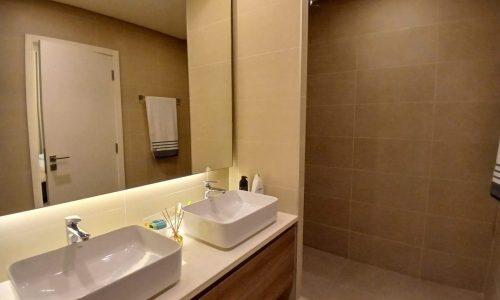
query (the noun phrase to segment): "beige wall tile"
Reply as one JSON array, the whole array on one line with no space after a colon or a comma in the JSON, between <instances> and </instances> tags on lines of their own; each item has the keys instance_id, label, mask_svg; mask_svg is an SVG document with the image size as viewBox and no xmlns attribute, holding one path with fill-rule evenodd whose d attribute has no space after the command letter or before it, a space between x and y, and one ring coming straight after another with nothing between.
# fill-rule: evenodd
<instances>
[{"instance_id":1,"label":"beige wall tile","mask_svg":"<svg viewBox=\"0 0 500 300\"><path fill-rule=\"evenodd\" d=\"M335 105L333 106L311 106L307 107L307 124L306 128L307 132L307 136L312 137L314 136L319 137L353 137L355 105Z\"/></svg>"},{"instance_id":2,"label":"beige wall tile","mask_svg":"<svg viewBox=\"0 0 500 300\"><path fill-rule=\"evenodd\" d=\"M349 199L351 190L351 178L352 172L351 170L326 167L310 165L306 165L305 176L305 191L307 194L318 195L325 197L339 198L344 199Z\"/></svg>"},{"instance_id":3,"label":"beige wall tile","mask_svg":"<svg viewBox=\"0 0 500 300\"><path fill-rule=\"evenodd\" d=\"M493 233L493 224L480 222L462 220L453 218L434 216L426 216L425 248L426 248L459 255L488 260L491 252Z\"/></svg>"},{"instance_id":4,"label":"beige wall tile","mask_svg":"<svg viewBox=\"0 0 500 300\"><path fill-rule=\"evenodd\" d=\"M491 183L478 183L436 179L432 179L430 183L430 188L428 210L429 213L438 215L461 218L485 222L494 223L496 218L496 209L498 202L489 195Z\"/></svg>"},{"instance_id":5,"label":"beige wall tile","mask_svg":"<svg viewBox=\"0 0 500 300\"><path fill-rule=\"evenodd\" d=\"M231 20L226 19L195 29L188 31L188 39L189 43L188 47L189 67L191 68L213 63L221 62L229 60L231 56Z\"/></svg>"},{"instance_id":6,"label":"beige wall tile","mask_svg":"<svg viewBox=\"0 0 500 300\"><path fill-rule=\"evenodd\" d=\"M467 0L439 0L439 20L443 21L458 20L472 18L478 18L495 17L499 15L500 9L500 3L495 0L477 0L473 1Z\"/></svg>"},{"instance_id":7,"label":"beige wall tile","mask_svg":"<svg viewBox=\"0 0 500 300\"><path fill-rule=\"evenodd\" d=\"M500 120L498 117L500 114L500 102L463 103L436 103L435 121L434 138L438 140L467 141L465 142L485 142L492 143L497 142L500 136Z\"/></svg>"},{"instance_id":8,"label":"beige wall tile","mask_svg":"<svg viewBox=\"0 0 500 300\"><path fill-rule=\"evenodd\" d=\"M350 239L350 244L349 257L354 260L372 264L383 268L410 275L417 276L419 272L420 249L399 243L367 235L356 233L352 233Z\"/></svg>"},{"instance_id":9,"label":"beige wall tile","mask_svg":"<svg viewBox=\"0 0 500 300\"><path fill-rule=\"evenodd\" d=\"M500 59L500 21L497 17L491 19L483 19L460 22L444 23L439 25L439 47L438 52L440 61L467 59Z\"/></svg>"},{"instance_id":10,"label":"beige wall tile","mask_svg":"<svg viewBox=\"0 0 500 300\"><path fill-rule=\"evenodd\" d=\"M497 84L500 79L500 61L465 61L453 63L438 64L438 75L436 85L436 99L442 101L498 101L500 98L500 86Z\"/></svg>"},{"instance_id":11,"label":"beige wall tile","mask_svg":"<svg viewBox=\"0 0 500 300\"><path fill-rule=\"evenodd\" d=\"M234 45L239 57L242 58L252 55L260 54L285 49L294 48L299 45L300 35L300 1L279 0L273 2L266 6L262 6L245 12L238 13L238 24L235 28L238 42Z\"/></svg>"},{"instance_id":12,"label":"beige wall tile","mask_svg":"<svg viewBox=\"0 0 500 300\"><path fill-rule=\"evenodd\" d=\"M197 103L191 103L190 108L190 120L191 136L193 140L200 140L209 138L222 140L231 138L232 132L231 123L232 125L232 118L231 114L232 110L232 105L228 103L229 99L206 99ZM192 151L196 147L192 146ZM212 118L207 118L208 115Z\"/></svg>"},{"instance_id":13,"label":"beige wall tile","mask_svg":"<svg viewBox=\"0 0 500 300\"><path fill-rule=\"evenodd\" d=\"M354 166L356 169L396 173L411 175L428 175L430 164L431 143L423 141L392 140L372 139L362 139L356 138L354 152Z\"/></svg>"},{"instance_id":14,"label":"beige wall tile","mask_svg":"<svg viewBox=\"0 0 500 300\"><path fill-rule=\"evenodd\" d=\"M378 69L358 72L357 95L357 103L363 103L396 102L408 102L431 101L434 99L435 65L422 65L420 66L402 67L398 68Z\"/></svg>"},{"instance_id":15,"label":"beige wall tile","mask_svg":"<svg viewBox=\"0 0 500 300\"><path fill-rule=\"evenodd\" d=\"M237 83L235 87L235 95L238 100L249 99L278 97L283 98L292 98L300 96L300 79L298 75L300 65L298 62L300 54L297 48L280 52L271 53L243 59L238 59L235 63L235 79Z\"/></svg>"},{"instance_id":16,"label":"beige wall tile","mask_svg":"<svg viewBox=\"0 0 500 300\"><path fill-rule=\"evenodd\" d=\"M266 0L239 0L233 3L235 7L236 16L238 16L240 13L245 12L264 7L271 4L272 3ZM294 0L289 0L287 1L291 2Z\"/></svg>"},{"instance_id":17,"label":"beige wall tile","mask_svg":"<svg viewBox=\"0 0 500 300\"><path fill-rule=\"evenodd\" d=\"M421 246L424 232L424 215L421 213L406 211L386 207L370 205L365 203L351 202L351 230L370 235L374 235L395 241L397 241L417 246Z\"/></svg>"},{"instance_id":18,"label":"beige wall tile","mask_svg":"<svg viewBox=\"0 0 500 300\"><path fill-rule=\"evenodd\" d=\"M188 30L194 29L205 26L208 24L213 23L219 21L223 19L227 19L231 14L231 0L213 0L209 1L203 0L190 0L186 2L186 10L190 12L187 15L188 19L186 23Z\"/></svg>"},{"instance_id":19,"label":"beige wall tile","mask_svg":"<svg viewBox=\"0 0 500 300\"><path fill-rule=\"evenodd\" d=\"M246 101L240 101L235 109L235 120L238 130L236 134L238 139L248 141L266 141L274 143L290 143L298 141L299 123L296 123L295 121L300 112L298 107L289 105L294 99L270 98L263 99L253 99ZM275 119L279 114L279 122Z\"/></svg>"},{"instance_id":20,"label":"beige wall tile","mask_svg":"<svg viewBox=\"0 0 500 300\"><path fill-rule=\"evenodd\" d=\"M347 257L348 253L348 237L349 235L347 231L327 226L322 225L314 222L304 221L304 244L311 247L332 253L336 255Z\"/></svg>"},{"instance_id":21,"label":"beige wall tile","mask_svg":"<svg viewBox=\"0 0 500 300\"><path fill-rule=\"evenodd\" d=\"M222 169L232 165L232 140L229 135L228 137L212 138L208 137L199 139L193 138L191 140L192 150L191 148L192 158L192 173L196 174L204 172L208 169L213 170Z\"/></svg>"},{"instance_id":22,"label":"beige wall tile","mask_svg":"<svg viewBox=\"0 0 500 300\"><path fill-rule=\"evenodd\" d=\"M306 159L305 157L306 164L345 168L352 167L353 139L351 138L341 138L319 137L308 137L306 140Z\"/></svg>"},{"instance_id":23,"label":"beige wall tile","mask_svg":"<svg viewBox=\"0 0 500 300\"><path fill-rule=\"evenodd\" d=\"M405 176L373 172L355 171L353 174L353 182L352 199L355 201L381 205L398 208L423 212L425 209L429 191L429 180L425 178Z\"/></svg>"},{"instance_id":24,"label":"beige wall tile","mask_svg":"<svg viewBox=\"0 0 500 300\"><path fill-rule=\"evenodd\" d=\"M400 103L396 104L369 104L356 106L356 112L355 137L409 139L430 139L432 136L432 127L433 107L432 103Z\"/></svg>"},{"instance_id":25,"label":"beige wall tile","mask_svg":"<svg viewBox=\"0 0 500 300\"><path fill-rule=\"evenodd\" d=\"M297 175L299 168L299 164L295 159L298 155L299 149L294 147L290 144L284 144L272 143L268 141L256 142L248 142L239 140L237 145L238 157L238 164L241 175L251 176L254 174L259 173L262 177L265 185L273 185L294 190L298 189L299 184Z\"/></svg>"},{"instance_id":26,"label":"beige wall tile","mask_svg":"<svg viewBox=\"0 0 500 300\"><path fill-rule=\"evenodd\" d=\"M473 143L443 142L433 142L433 149L432 176L436 178L443 178L465 180L484 182L490 182L492 175L494 165L498 146L497 144Z\"/></svg>"},{"instance_id":27,"label":"beige wall tile","mask_svg":"<svg viewBox=\"0 0 500 300\"><path fill-rule=\"evenodd\" d=\"M223 99L230 99L232 90L231 79L231 62L228 61L223 62L202 67L190 69L189 74L190 85L189 86L189 96L196 101L204 101L207 99L223 101Z\"/></svg>"},{"instance_id":28,"label":"beige wall tile","mask_svg":"<svg viewBox=\"0 0 500 300\"><path fill-rule=\"evenodd\" d=\"M310 44L308 51L308 74L329 73L334 72L354 70L356 67L356 56L357 38L341 38L336 40L325 41L319 44Z\"/></svg>"},{"instance_id":29,"label":"beige wall tile","mask_svg":"<svg viewBox=\"0 0 500 300\"><path fill-rule=\"evenodd\" d=\"M436 52L437 34L434 26L426 26L387 32L366 35L360 38L358 50L358 68L362 69L369 68L375 68L392 67L415 64L427 64L435 62L436 56Z\"/></svg>"},{"instance_id":30,"label":"beige wall tile","mask_svg":"<svg viewBox=\"0 0 500 300\"><path fill-rule=\"evenodd\" d=\"M278 198L278 210L283 212L293 214L298 216L303 213L298 206L297 203L301 203L299 202L304 200L300 198L302 192L295 187L290 188L286 188L274 185L265 184L264 189L266 194L273 196Z\"/></svg>"},{"instance_id":31,"label":"beige wall tile","mask_svg":"<svg viewBox=\"0 0 500 300\"><path fill-rule=\"evenodd\" d=\"M422 278L457 287L469 289L478 291L482 291L487 267L488 261L461 257L450 254L429 250L424 250L422 265Z\"/></svg>"},{"instance_id":32,"label":"beige wall tile","mask_svg":"<svg viewBox=\"0 0 500 300\"><path fill-rule=\"evenodd\" d=\"M347 71L348 72L329 73L323 74L309 75L307 81L308 84L307 89L307 106L316 105L349 104L355 103L356 91L356 73Z\"/></svg>"},{"instance_id":33,"label":"beige wall tile","mask_svg":"<svg viewBox=\"0 0 500 300\"><path fill-rule=\"evenodd\" d=\"M310 221L338 228L349 229L349 201L344 199L331 198L307 194L306 193L304 201L304 219Z\"/></svg>"}]
</instances>

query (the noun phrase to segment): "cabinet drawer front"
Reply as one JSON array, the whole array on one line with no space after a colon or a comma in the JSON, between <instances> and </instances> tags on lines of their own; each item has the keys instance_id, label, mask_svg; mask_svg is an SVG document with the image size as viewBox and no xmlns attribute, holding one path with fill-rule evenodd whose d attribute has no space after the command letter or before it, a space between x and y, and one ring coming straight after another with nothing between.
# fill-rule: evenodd
<instances>
[{"instance_id":1,"label":"cabinet drawer front","mask_svg":"<svg viewBox=\"0 0 500 300\"><path fill-rule=\"evenodd\" d=\"M229 300L236 299L240 300L247 299L287 299L292 289L295 278L296 244L296 226L289 229L243 263L238 266L207 291L202 293L202 296L195 299L212 300L218 299Z\"/></svg>"}]
</instances>

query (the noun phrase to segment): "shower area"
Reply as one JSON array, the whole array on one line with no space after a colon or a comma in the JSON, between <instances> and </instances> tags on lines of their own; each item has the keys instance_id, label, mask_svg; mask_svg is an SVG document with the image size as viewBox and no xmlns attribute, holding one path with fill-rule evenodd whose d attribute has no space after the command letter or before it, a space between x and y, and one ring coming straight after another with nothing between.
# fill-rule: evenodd
<instances>
[{"instance_id":1,"label":"shower area","mask_svg":"<svg viewBox=\"0 0 500 300\"><path fill-rule=\"evenodd\" d=\"M307 122L305 172L303 287L303 299L482 299L493 300L500 299L500 268L497 261L497 239L498 201L489 195L500 135L500 0L316 0L309 3Z\"/></svg>"}]
</instances>

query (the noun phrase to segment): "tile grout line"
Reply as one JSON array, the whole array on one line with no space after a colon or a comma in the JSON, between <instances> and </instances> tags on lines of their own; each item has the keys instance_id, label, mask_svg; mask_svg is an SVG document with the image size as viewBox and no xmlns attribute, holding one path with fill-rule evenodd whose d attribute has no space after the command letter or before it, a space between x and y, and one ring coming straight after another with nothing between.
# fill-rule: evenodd
<instances>
[{"instance_id":1,"label":"tile grout line","mask_svg":"<svg viewBox=\"0 0 500 300\"><path fill-rule=\"evenodd\" d=\"M352 171L370 173L375 174L379 174L393 176L401 176L405 177L426 179L435 180L447 181L452 182L457 182L475 184L485 184L485 180L490 180L488 179L476 180L455 178L447 177L429 176L423 175L400 172L393 172L367 169L351 168L335 166L328 166L320 165L316 164L306 163L306 166L320 168L331 169L335 169L345 171Z\"/></svg>"},{"instance_id":2,"label":"tile grout line","mask_svg":"<svg viewBox=\"0 0 500 300\"><path fill-rule=\"evenodd\" d=\"M438 70L437 63L439 60L439 44L440 40L439 27L441 25L437 25L435 31L436 29L436 39L435 52L433 81L434 85L433 93L431 133L430 142L430 154L428 170L427 193L425 201L425 206L423 218L422 239L420 252L419 267L418 272L419 278L422 278L423 268L424 253L426 246L425 242L427 237L427 219L430 202L431 194L431 189L430 184L432 176L434 153L434 147L433 145L435 137L435 124L437 93ZM438 2L436 2L436 9L435 7L436 18L439 18L440 11Z\"/></svg>"},{"instance_id":3,"label":"tile grout line","mask_svg":"<svg viewBox=\"0 0 500 300\"><path fill-rule=\"evenodd\" d=\"M449 139L449 140L445 139L419 138L395 138L381 137L359 136L354 137L350 136L332 135L331 136L317 135L313 135L309 137L318 138L327 138L348 139L373 140L393 141L406 142L433 142L440 143L463 144L479 144L486 145L484 144L494 145L498 145L498 141L469 141Z\"/></svg>"},{"instance_id":4,"label":"tile grout line","mask_svg":"<svg viewBox=\"0 0 500 300\"><path fill-rule=\"evenodd\" d=\"M394 104L398 105L421 104L430 104L436 102L442 104L497 104L500 100L486 100L482 99L480 100L442 100L436 101L432 100L412 101L404 101L406 100L398 101L372 102L368 102L358 103L357 105L367 105L365 106L374 105L390 105ZM307 107L315 108L334 107L348 106L352 106L357 104L352 103L331 103L329 104L308 104ZM435 63L434 66L438 66Z\"/></svg>"},{"instance_id":5,"label":"tile grout line","mask_svg":"<svg viewBox=\"0 0 500 300\"><path fill-rule=\"evenodd\" d=\"M495 227L495 221L488 222L477 219L469 218L460 216L426 212L424 207L424 210L415 210L407 209L400 207L392 206L385 204L376 203L364 201L356 200L353 199L351 200L336 196L328 197L323 196L325 195L307 192L305 194L316 197L332 199L336 201L345 201L350 202L356 204L370 206L376 208L391 210L396 210L402 212L414 214L418 214L425 215L430 217L439 218L450 220L488 225ZM330 226L331 225L319 222L315 222L323 224ZM346 230L350 227L342 229Z\"/></svg>"},{"instance_id":6,"label":"tile grout line","mask_svg":"<svg viewBox=\"0 0 500 300\"><path fill-rule=\"evenodd\" d=\"M387 34L394 33L411 30L420 29L431 27L437 27L441 25L447 25L454 24L475 22L481 20L497 20L496 16L492 16L484 17L480 16L468 17L464 17L457 19L441 20L439 15L436 15L436 20L431 22L415 25L408 25L399 27L391 28L384 29L376 31L363 31L348 33L334 35L334 36L327 38L327 42L330 42L338 40L348 39L353 36L360 37L365 37L374 36L382 34ZM315 46L321 43L320 41L316 41L309 44ZM439 13L439 5L440 4L436 3L436 13Z\"/></svg>"},{"instance_id":7,"label":"tile grout line","mask_svg":"<svg viewBox=\"0 0 500 300\"><path fill-rule=\"evenodd\" d=\"M408 213L419 214L431 217L458 221L465 222L476 223L486 225L490 225L494 226L496 224L493 222L488 222L475 219L466 218L457 216L453 216L441 214L431 213L425 211L412 210L381 204L376 204L368 202L353 200L352 202L358 204L371 206L377 208L390 209ZM317 195L312 195L315 196ZM343 199L338 199L341 200Z\"/></svg>"},{"instance_id":8,"label":"tile grout line","mask_svg":"<svg viewBox=\"0 0 500 300\"><path fill-rule=\"evenodd\" d=\"M356 115L358 99L358 65L359 61L358 49L359 45L356 44L355 51L355 60L354 83L354 103L353 118L352 122L353 126L352 133L352 144L351 154L350 175L349 173L350 179L349 208L348 229L348 237L347 248L348 258L351 259L351 254L352 224L352 210L354 179L354 167L355 145L356 125Z\"/></svg>"},{"instance_id":9,"label":"tile grout line","mask_svg":"<svg viewBox=\"0 0 500 300\"><path fill-rule=\"evenodd\" d=\"M429 66L436 65L444 65L466 63L473 61L474 62L496 62L500 61L500 58L476 58L471 58L452 59L444 60L437 60L433 62L417 63L410 63L390 65L374 67L370 67L357 69L340 69L336 71L325 72L321 71L321 72L308 73L308 77L321 76L340 74L346 73L361 72L371 72L387 70L396 69L412 68ZM321 58L325 57L329 57L331 55L323 55L319 56L316 56ZM258 56L257 54L252 56Z\"/></svg>"},{"instance_id":10,"label":"tile grout line","mask_svg":"<svg viewBox=\"0 0 500 300\"><path fill-rule=\"evenodd\" d=\"M492 270L493 264L493 260L495 253L496 244L497 236L498 224L499 212L498 205L497 205L494 223L493 230L493 236L492 241L490 247L490 253L487 266L486 271L485 281L484 281L482 290L483 294L486 293L489 275Z\"/></svg>"},{"instance_id":11,"label":"tile grout line","mask_svg":"<svg viewBox=\"0 0 500 300\"><path fill-rule=\"evenodd\" d=\"M411 248L416 249L420 249L419 245L416 245L392 239L378 235L373 234L359 231L351 231L354 233L359 235L363 235L367 237L381 240ZM464 259L470 260L487 262L488 261L479 257L469 256L463 254L453 253L437 249L429 248L429 250L440 253L446 255L458 257ZM315 221L307 220L308 222L325 227L339 231L343 231L345 232L349 230L339 227L316 222ZM327 252L329 251L323 250L321 250ZM375 266L372 263L371 265Z\"/></svg>"}]
</instances>

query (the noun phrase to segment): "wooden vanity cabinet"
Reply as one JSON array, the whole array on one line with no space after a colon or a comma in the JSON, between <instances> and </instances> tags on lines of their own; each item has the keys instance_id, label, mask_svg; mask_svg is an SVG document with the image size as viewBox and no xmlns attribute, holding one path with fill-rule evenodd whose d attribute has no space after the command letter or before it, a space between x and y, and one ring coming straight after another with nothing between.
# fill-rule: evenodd
<instances>
[{"instance_id":1,"label":"wooden vanity cabinet","mask_svg":"<svg viewBox=\"0 0 500 300\"><path fill-rule=\"evenodd\" d=\"M211 286L196 296L194 299L213 300L242 300L246 299L259 300L288 299L293 288L296 275L296 226L293 226L272 241L239 265L225 275Z\"/></svg>"}]
</instances>

